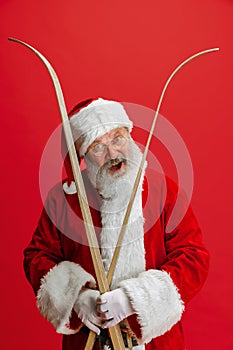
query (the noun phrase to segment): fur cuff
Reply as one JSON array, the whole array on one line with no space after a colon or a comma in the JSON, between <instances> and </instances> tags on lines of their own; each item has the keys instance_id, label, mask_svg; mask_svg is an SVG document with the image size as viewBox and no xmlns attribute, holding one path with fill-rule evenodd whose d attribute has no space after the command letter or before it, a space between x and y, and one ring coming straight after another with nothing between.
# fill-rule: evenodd
<instances>
[{"instance_id":1,"label":"fur cuff","mask_svg":"<svg viewBox=\"0 0 233 350\"><path fill-rule=\"evenodd\" d=\"M73 330L69 325L72 309L81 288L87 283L89 283L91 288L95 288L96 286L94 278L79 265L75 263L67 261L64 261L52 268L41 280L41 285L37 295L37 305L41 313L56 329L57 333L68 334L75 334L79 329Z\"/></svg>"},{"instance_id":2,"label":"fur cuff","mask_svg":"<svg viewBox=\"0 0 233 350\"><path fill-rule=\"evenodd\" d=\"M138 340L142 343L148 343L151 339L159 336L171 329L171 327L179 321L184 310L184 305L176 286L167 272L158 270L148 270L139 274L138 278L133 278L120 282L119 286L123 288L129 298L136 313L138 322L141 328L142 339Z\"/></svg>"}]
</instances>

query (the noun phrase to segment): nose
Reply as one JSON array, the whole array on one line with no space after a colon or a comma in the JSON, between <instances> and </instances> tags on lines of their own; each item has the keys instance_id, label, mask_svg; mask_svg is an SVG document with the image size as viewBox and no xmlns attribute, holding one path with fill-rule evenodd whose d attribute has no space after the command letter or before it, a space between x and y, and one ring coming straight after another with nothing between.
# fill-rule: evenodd
<instances>
[{"instance_id":1,"label":"nose","mask_svg":"<svg viewBox=\"0 0 233 350\"><path fill-rule=\"evenodd\" d=\"M112 145L108 145L107 148L106 158L109 160L109 159L113 159L117 158L118 154L118 150L115 149L110 146Z\"/></svg>"}]
</instances>

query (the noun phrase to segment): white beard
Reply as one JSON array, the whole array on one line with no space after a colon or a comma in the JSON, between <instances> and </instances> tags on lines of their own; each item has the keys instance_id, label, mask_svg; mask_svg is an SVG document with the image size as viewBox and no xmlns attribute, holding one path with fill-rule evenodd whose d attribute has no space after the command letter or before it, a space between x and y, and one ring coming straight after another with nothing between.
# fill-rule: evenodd
<instances>
[{"instance_id":1,"label":"white beard","mask_svg":"<svg viewBox=\"0 0 233 350\"><path fill-rule=\"evenodd\" d=\"M129 150L125 165L123 174L112 176L108 173L106 166L100 169L86 158L88 175L92 183L96 188L102 198L101 213L102 229L100 237L101 253L106 273L108 272L117 243L119 234L131 194L139 166L141 161L142 155L141 151L131 138L129 146ZM142 205L142 188L143 176L142 176L130 215L119 255L111 285L111 289L116 288L120 281L137 276L141 272L145 270L145 260L144 237Z\"/></svg>"}]
</instances>

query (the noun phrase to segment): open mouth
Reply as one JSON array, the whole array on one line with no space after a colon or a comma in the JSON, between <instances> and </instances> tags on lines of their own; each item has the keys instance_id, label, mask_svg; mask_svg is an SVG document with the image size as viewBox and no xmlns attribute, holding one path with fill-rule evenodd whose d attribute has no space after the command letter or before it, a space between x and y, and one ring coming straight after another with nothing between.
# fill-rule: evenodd
<instances>
[{"instance_id":1,"label":"open mouth","mask_svg":"<svg viewBox=\"0 0 233 350\"><path fill-rule=\"evenodd\" d=\"M123 160L115 160L111 162L111 166L109 167L109 171L113 173L115 173L119 172L123 169L125 165L125 161Z\"/></svg>"}]
</instances>

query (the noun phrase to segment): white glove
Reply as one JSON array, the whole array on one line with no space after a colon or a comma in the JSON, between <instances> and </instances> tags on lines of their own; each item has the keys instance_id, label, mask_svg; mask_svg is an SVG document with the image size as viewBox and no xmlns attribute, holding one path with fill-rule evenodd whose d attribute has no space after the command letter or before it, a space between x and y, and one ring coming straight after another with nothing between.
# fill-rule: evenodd
<instances>
[{"instance_id":1,"label":"white glove","mask_svg":"<svg viewBox=\"0 0 233 350\"><path fill-rule=\"evenodd\" d=\"M117 324L121 321L134 313L132 306L127 296L122 288L118 288L112 291L108 292L101 295L97 298L97 306L98 318L102 321L101 328L108 328L113 326Z\"/></svg>"},{"instance_id":2,"label":"white glove","mask_svg":"<svg viewBox=\"0 0 233 350\"><path fill-rule=\"evenodd\" d=\"M89 329L93 331L99 335L100 333L100 329L96 326L101 326L102 322L101 321L96 314L96 300L100 294L99 291L91 289L87 289L83 288L80 292L76 301L74 305L74 309L78 316L81 320Z\"/></svg>"}]
</instances>

